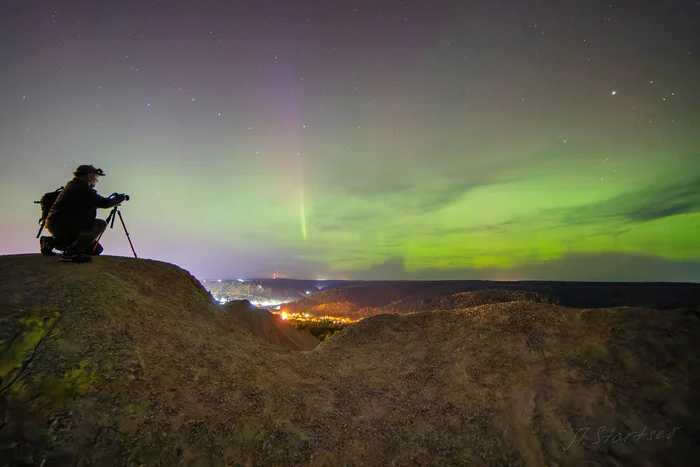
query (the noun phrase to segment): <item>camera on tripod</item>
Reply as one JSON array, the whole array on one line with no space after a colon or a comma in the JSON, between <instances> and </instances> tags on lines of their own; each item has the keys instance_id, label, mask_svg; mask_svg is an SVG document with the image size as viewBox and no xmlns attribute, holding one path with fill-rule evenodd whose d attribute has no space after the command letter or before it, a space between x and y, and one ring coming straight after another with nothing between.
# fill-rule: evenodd
<instances>
[{"instance_id":1,"label":"camera on tripod","mask_svg":"<svg viewBox=\"0 0 700 467\"><path fill-rule=\"evenodd\" d=\"M110 229L114 227L114 222L117 216L118 216L130 245L135 258L137 258L137 255L132 244L129 233L124 222L121 212L119 209L120 204L116 204L112 209L109 215L106 220L107 225ZM123 194L114 193L110 196L122 196L125 202L130 199L129 195ZM105 231L102 231L98 237L96 241L98 243Z\"/></svg>"}]
</instances>

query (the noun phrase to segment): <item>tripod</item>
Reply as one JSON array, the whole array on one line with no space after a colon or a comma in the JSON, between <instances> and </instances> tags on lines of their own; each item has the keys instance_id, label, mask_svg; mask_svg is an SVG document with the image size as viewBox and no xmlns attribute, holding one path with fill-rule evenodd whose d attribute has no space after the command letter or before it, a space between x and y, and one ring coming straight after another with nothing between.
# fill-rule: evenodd
<instances>
[{"instance_id":1,"label":"tripod","mask_svg":"<svg viewBox=\"0 0 700 467\"><path fill-rule=\"evenodd\" d=\"M40 218L40 228L38 232L36 237L37 239L40 238L41 233L45 227L46 222L46 218L44 217L43 216L41 220ZM37 203L38 204L40 202L35 201L35 203Z\"/></svg>"},{"instance_id":2,"label":"tripod","mask_svg":"<svg viewBox=\"0 0 700 467\"><path fill-rule=\"evenodd\" d=\"M122 204L117 204L112 210L106 220L107 225L111 228L113 228L116 217L118 215L121 223L126 235L130 245L135 258L137 258L137 255L132 244L129 233L125 225L121 212L119 210L119 206ZM95 249L104 233L104 230L98 237L95 243Z\"/></svg>"}]
</instances>

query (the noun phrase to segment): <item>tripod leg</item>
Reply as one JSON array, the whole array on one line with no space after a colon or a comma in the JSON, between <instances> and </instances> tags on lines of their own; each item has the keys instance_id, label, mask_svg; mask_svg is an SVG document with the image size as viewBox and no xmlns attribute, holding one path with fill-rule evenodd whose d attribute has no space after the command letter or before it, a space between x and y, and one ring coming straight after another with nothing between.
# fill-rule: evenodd
<instances>
[{"instance_id":1,"label":"tripod leg","mask_svg":"<svg viewBox=\"0 0 700 467\"><path fill-rule=\"evenodd\" d=\"M120 211L117 211L118 214L122 225L130 245L135 258L138 258L131 241L129 233L124 223L122 215Z\"/></svg>"},{"instance_id":2,"label":"tripod leg","mask_svg":"<svg viewBox=\"0 0 700 467\"><path fill-rule=\"evenodd\" d=\"M114 220L113 219L115 215L116 207L110 212L110 213L105 221L108 226L110 224L110 220Z\"/></svg>"},{"instance_id":3,"label":"tripod leg","mask_svg":"<svg viewBox=\"0 0 700 467\"><path fill-rule=\"evenodd\" d=\"M117 212L116 206L110 213L105 222L108 226L110 224L110 220L112 221L112 225L113 225L114 219L116 216L114 214L116 210ZM98 245L100 240L106 229L106 227L99 235L95 241L93 249L93 253L94 252Z\"/></svg>"},{"instance_id":4,"label":"tripod leg","mask_svg":"<svg viewBox=\"0 0 700 467\"><path fill-rule=\"evenodd\" d=\"M94 253L96 250L100 240L104 232L104 231L100 233L100 234L94 242L94 246L92 252Z\"/></svg>"},{"instance_id":5,"label":"tripod leg","mask_svg":"<svg viewBox=\"0 0 700 467\"><path fill-rule=\"evenodd\" d=\"M42 221L40 228L36 237L38 239L40 236L42 231L43 231L45 225L45 221L46 220Z\"/></svg>"}]
</instances>

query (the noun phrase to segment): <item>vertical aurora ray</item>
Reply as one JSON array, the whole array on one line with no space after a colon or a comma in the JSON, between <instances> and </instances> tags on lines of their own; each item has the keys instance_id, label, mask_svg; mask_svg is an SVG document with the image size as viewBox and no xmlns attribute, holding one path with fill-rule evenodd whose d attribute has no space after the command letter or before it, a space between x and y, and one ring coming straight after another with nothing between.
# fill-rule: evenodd
<instances>
[{"instance_id":1,"label":"vertical aurora ray","mask_svg":"<svg viewBox=\"0 0 700 467\"><path fill-rule=\"evenodd\" d=\"M307 241L307 211L305 191L304 161L305 137L306 125L302 119L303 97L303 87L298 72L288 63L275 59L273 71L266 77L270 88L276 90L270 97L273 103L270 107L270 112L268 117L280 123L283 129L277 133L276 143L279 160L275 163L280 182L280 193L284 196L290 184L298 189L299 196L298 200L299 220L302 241ZM293 196L285 196L289 206L284 207L290 209L296 209L296 202Z\"/></svg>"},{"instance_id":2,"label":"vertical aurora ray","mask_svg":"<svg viewBox=\"0 0 700 467\"><path fill-rule=\"evenodd\" d=\"M300 186L300 203L301 229L302 237L304 241L307 239L306 212L305 214L305 200L303 186Z\"/></svg>"}]
</instances>

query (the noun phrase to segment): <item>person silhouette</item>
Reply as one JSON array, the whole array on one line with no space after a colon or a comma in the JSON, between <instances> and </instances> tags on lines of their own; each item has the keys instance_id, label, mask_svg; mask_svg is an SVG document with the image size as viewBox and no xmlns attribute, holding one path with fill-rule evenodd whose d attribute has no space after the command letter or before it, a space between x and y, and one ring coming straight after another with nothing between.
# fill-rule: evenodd
<instances>
[{"instance_id":1,"label":"person silhouette","mask_svg":"<svg viewBox=\"0 0 700 467\"><path fill-rule=\"evenodd\" d=\"M46 227L53 236L53 245L46 245L51 237L42 237L41 241L42 253L50 247L62 250L61 258L75 262L86 262L91 260L93 255L98 255L103 251L103 247L97 242L98 238L107 227L107 223L102 219L97 218L97 208L108 209L117 205L128 199L126 195L114 193L108 197L103 197L96 192L95 187L101 177L106 175L102 169L89 165L80 165L73 174L74 178L67 183L52 206L46 220Z\"/></svg>"}]
</instances>

